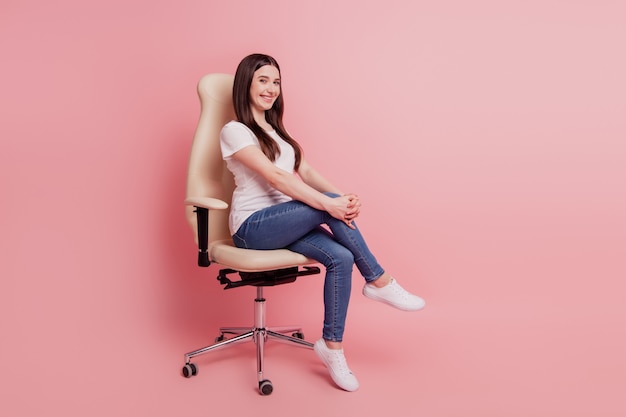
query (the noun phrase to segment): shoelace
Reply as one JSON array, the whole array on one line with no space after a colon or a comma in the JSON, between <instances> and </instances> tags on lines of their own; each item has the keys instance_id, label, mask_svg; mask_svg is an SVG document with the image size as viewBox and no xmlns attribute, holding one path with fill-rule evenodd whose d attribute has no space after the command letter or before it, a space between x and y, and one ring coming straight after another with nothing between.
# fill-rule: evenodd
<instances>
[{"instance_id":1,"label":"shoelace","mask_svg":"<svg viewBox=\"0 0 626 417\"><path fill-rule=\"evenodd\" d=\"M332 365L333 370L343 375L352 373L348 367L346 362L345 357L342 352L334 352L333 353L331 349L331 354L330 361Z\"/></svg>"},{"instance_id":2,"label":"shoelace","mask_svg":"<svg viewBox=\"0 0 626 417\"><path fill-rule=\"evenodd\" d=\"M409 299L409 293L405 290L394 280L394 281L389 284L390 285L390 289L395 293L405 299Z\"/></svg>"}]
</instances>

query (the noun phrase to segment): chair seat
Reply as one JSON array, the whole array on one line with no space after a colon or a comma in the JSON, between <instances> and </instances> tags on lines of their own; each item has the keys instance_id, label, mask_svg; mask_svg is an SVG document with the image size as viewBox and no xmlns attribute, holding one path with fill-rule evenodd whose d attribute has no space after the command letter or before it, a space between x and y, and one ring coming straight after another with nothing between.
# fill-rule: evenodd
<instances>
[{"instance_id":1,"label":"chair seat","mask_svg":"<svg viewBox=\"0 0 626 417\"><path fill-rule=\"evenodd\" d=\"M317 262L298 253L286 249L266 250L258 250L237 248L230 239L212 242L209 246L210 259L215 262L225 267L240 271L247 272L264 271L305 265L316 264Z\"/></svg>"}]
</instances>

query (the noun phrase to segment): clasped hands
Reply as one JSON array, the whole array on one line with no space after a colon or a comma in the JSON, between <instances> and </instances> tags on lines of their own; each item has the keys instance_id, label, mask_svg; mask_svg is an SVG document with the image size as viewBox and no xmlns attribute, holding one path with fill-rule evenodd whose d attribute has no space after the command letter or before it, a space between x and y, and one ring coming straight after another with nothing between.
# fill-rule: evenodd
<instances>
[{"instance_id":1,"label":"clasped hands","mask_svg":"<svg viewBox=\"0 0 626 417\"><path fill-rule=\"evenodd\" d=\"M355 194L346 194L332 199L332 207L327 211L334 217L343 221L346 225L352 229L355 229L353 222L360 212L361 204L359 197Z\"/></svg>"}]
</instances>

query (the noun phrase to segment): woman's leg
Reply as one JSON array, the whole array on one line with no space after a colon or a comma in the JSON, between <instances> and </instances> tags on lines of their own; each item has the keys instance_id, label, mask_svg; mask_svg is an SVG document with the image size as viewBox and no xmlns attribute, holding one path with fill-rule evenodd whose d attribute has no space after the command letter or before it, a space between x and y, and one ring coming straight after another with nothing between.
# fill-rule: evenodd
<instances>
[{"instance_id":1,"label":"woman's leg","mask_svg":"<svg viewBox=\"0 0 626 417\"><path fill-rule=\"evenodd\" d=\"M325 266L326 272L324 287L324 299L325 313L322 339L317 340L314 344L314 350L322 361L326 365L333 380L338 386L347 391L354 391L358 389L359 384L357 379L348 366L341 343L342 341L351 289L352 271L354 263L354 256L348 249L336 241L328 231L320 226L289 246L288 249L301 253L310 258L317 260Z\"/></svg>"},{"instance_id":2,"label":"woman's leg","mask_svg":"<svg viewBox=\"0 0 626 417\"><path fill-rule=\"evenodd\" d=\"M266 250L284 248L299 239L326 222L328 213L313 208L299 201L290 201L265 208L254 213L246 219L239 229L233 236L235 245L242 248Z\"/></svg>"},{"instance_id":3,"label":"woman's leg","mask_svg":"<svg viewBox=\"0 0 626 417\"><path fill-rule=\"evenodd\" d=\"M355 264L367 282L373 282L383 275L385 272L376 259L368 247L362 235L355 222L352 223L355 229L348 227L344 222L330 216L326 223L329 227L335 240L343 246L349 249L354 256Z\"/></svg>"},{"instance_id":4,"label":"woman's leg","mask_svg":"<svg viewBox=\"0 0 626 417\"><path fill-rule=\"evenodd\" d=\"M291 201L273 206L257 211L248 218L233 237L235 244L239 247L254 249L271 249L284 248L316 229L323 224L327 224L332 232L335 240L352 252L357 267L367 282L372 282L383 275L384 271L368 247L358 228L352 229L343 222L334 218L327 212L315 209L299 201Z\"/></svg>"},{"instance_id":5,"label":"woman's leg","mask_svg":"<svg viewBox=\"0 0 626 417\"><path fill-rule=\"evenodd\" d=\"M233 237L234 242L238 247L263 250L289 247L313 231L319 231L320 225L327 224L333 234L324 233L327 242L333 241L336 253L347 252L337 246L341 246L349 251L355 264L367 282L362 293L366 296L404 310L417 310L423 308L425 302L420 298L407 292L386 274L369 249L358 228L353 222L355 229L348 227L344 222L334 218L324 211L318 210L298 201L290 201L265 208L254 213L247 219ZM294 246L290 248L323 263L333 263L324 259L324 255L332 258L333 254L311 255L304 252L304 248ZM320 233L314 233L314 237L320 237ZM329 341L338 338L334 335Z\"/></svg>"},{"instance_id":6,"label":"woman's leg","mask_svg":"<svg viewBox=\"0 0 626 417\"><path fill-rule=\"evenodd\" d=\"M349 250L337 242L329 232L322 227L318 227L297 241L288 246L289 250L300 253L323 264L326 270L324 286L324 313L323 338L330 342L342 342L344 330L351 290L352 272L355 258Z\"/></svg>"}]
</instances>

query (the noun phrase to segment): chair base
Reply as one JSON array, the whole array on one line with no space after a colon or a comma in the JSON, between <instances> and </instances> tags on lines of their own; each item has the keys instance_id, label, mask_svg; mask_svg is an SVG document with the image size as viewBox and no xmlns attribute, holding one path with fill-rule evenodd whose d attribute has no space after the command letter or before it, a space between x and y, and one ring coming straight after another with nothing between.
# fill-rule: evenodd
<instances>
[{"instance_id":1,"label":"chair base","mask_svg":"<svg viewBox=\"0 0 626 417\"><path fill-rule=\"evenodd\" d=\"M313 349L313 344L304 340L304 336L300 327L290 326L265 328L265 300L263 297L263 287L257 287L257 296L254 301L255 307L255 324L252 328L248 327L224 327L220 328L220 334L216 339L216 343L185 354L185 365L182 371L184 376L188 378L197 374L197 366L190 362L192 358L199 356L218 349L230 346L246 341L252 341L256 344L257 376L259 387L259 392L263 395L269 395L273 390L272 382L264 377L264 350L265 342L270 338L275 339L306 348ZM233 335L233 338L226 338L226 335Z\"/></svg>"}]
</instances>

